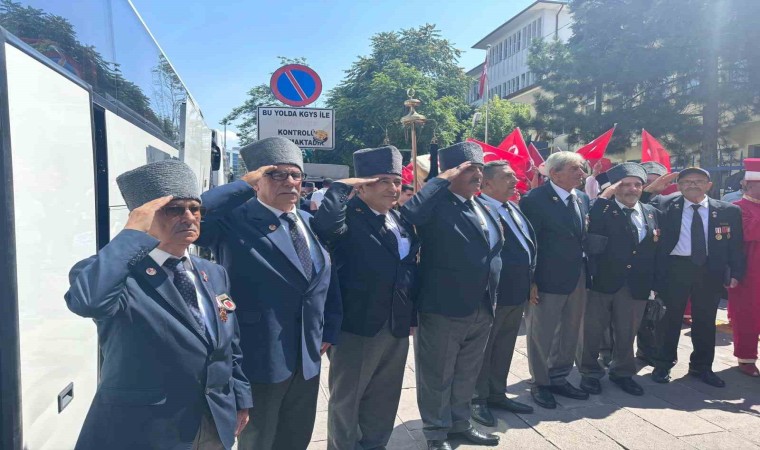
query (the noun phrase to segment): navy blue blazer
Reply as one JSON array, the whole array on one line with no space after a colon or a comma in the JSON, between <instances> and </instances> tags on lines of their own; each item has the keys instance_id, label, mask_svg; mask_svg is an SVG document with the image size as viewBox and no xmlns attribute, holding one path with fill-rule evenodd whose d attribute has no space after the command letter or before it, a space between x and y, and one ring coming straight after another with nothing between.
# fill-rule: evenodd
<instances>
[{"instance_id":1,"label":"navy blue blazer","mask_svg":"<svg viewBox=\"0 0 760 450\"><path fill-rule=\"evenodd\" d=\"M324 263L323 269L308 281L304 273L288 232L277 216L254 198L254 190L245 182L241 180L209 190L201 196L207 212L201 223L201 234L196 244L210 248L229 274L232 285L232 295L238 306L237 314L241 329L241 348L246 356L243 368L252 383L279 383L289 378L300 364L305 380L319 375L321 364L320 350L322 342L337 344L342 320L342 309L339 285L328 252L320 245ZM297 210L311 233L309 213Z\"/></svg>"},{"instance_id":2,"label":"navy blue blazer","mask_svg":"<svg viewBox=\"0 0 760 450\"><path fill-rule=\"evenodd\" d=\"M103 356L100 383L79 437L76 449L108 449L189 448L197 434L203 413L210 410L221 441L229 449L233 444L236 425L236 411L252 407L251 388L241 368L242 353L239 344L239 330L236 314L230 311L225 322L214 309L216 336L213 340L201 331L179 292L163 270L148 254L160 242L148 234L133 230L123 230L96 255L77 263L70 272L70 290L64 295L69 309L78 315L94 319ZM197 278L213 303L218 295L230 293L229 280L222 266L191 256Z\"/></svg>"},{"instance_id":3,"label":"navy blue blazer","mask_svg":"<svg viewBox=\"0 0 760 450\"><path fill-rule=\"evenodd\" d=\"M336 181L326 192L321 205L312 222L315 231L328 246L333 254L340 282L343 311L342 329L350 333L368 337L375 336L387 322L394 336L408 338L411 326L416 326L416 311L414 307L414 295L417 271L417 256L420 244L413 226L402 220L398 212L392 209L388 214L394 217L402 232L407 235L410 243L410 252L404 259L400 259L398 246L392 246L384 236L386 231L374 212L358 196L348 200L352 187Z\"/></svg>"},{"instance_id":4,"label":"navy blue blazer","mask_svg":"<svg viewBox=\"0 0 760 450\"><path fill-rule=\"evenodd\" d=\"M522 198L519 206L534 228L538 244L537 261L534 280L540 292L564 295L570 294L576 287L582 270L587 262L583 256L586 238L586 220L589 210L589 197L578 189L573 190L581 215L582 221L580 234L573 225L573 214L567 205L559 196L549 182L530 191ZM590 286L590 275L586 269L586 283Z\"/></svg>"},{"instance_id":5,"label":"navy blue blazer","mask_svg":"<svg viewBox=\"0 0 760 450\"><path fill-rule=\"evenodd\" d=\"M487 213L487 217L499 232L499 243L492 248L486 239L480 224L473 220L465 212L466 206L448 189L450 182L440 178L433 178L401 208L402 217L416 227L422 242L419 271L420 280L418 298L418 312L434 313L452 317L463 317L474 313L487 291L493 308L497 302L499 279L501 271L501 261L500 252L504 243L503 230L495 212L477 197L473 198Z\"/></svg>"},{"instance_id":6,"label":"navy blue blazer","mask_svg":"<svg viewBox=\"0 0 760 450\"><path fill-rule=\"evenodd\" d=\"M536 265L536 235L530 222L515 203L510 201L511 208L523 221L528 229L527 243L530 251L526 251L519 239L507 224L503 224L505 240L504 246L501 252L502 266L499 284L498 306L517 306L528 300L530 293L530 289Z\"/></svg>"}]
</instances>

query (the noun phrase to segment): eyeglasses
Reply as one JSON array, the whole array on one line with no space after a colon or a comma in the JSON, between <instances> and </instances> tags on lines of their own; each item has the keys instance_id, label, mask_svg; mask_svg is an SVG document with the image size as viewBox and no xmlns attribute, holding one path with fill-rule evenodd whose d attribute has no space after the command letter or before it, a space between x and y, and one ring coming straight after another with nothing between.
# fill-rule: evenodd
<instances>
[{"instance_id":1,"label":"eyeglasses","mask_svg":"<svg viewBox=\"0 0 760 450\"><path fill-rule=\"evenodd\" d=\"M305 173L293 171L294 172L283 171L273 171L265 174L265 175L270 177L274 180L279 181L286 181L290 176L293 180L298 181L302 180L306 175Z\"/></svg>"},{"instance_id":2,"label":"eyeglasses","mask_svg":"<svg viewBox=\"0 0 760 450\"><path fill-rule=\"evenodd\" d=\"M709 183L709 181L705 180L697 179L699 180L679 180L678 183L679 185L688 186L703 186Z\"/></svg>"},{"instance_id":3,"label":"eyeglasses","mask_svg":"<svg viewBox=\"0 0 760 450\"><path fill-rule=\"evenodd\" d=\"M184 215L186 211L190 211L191 214L197 217L203 216L206 212L206 208L202 206L198 205L192 205L188 206L166 206L161 209L167 217L173 218L180 217Z\"/></svg>"}]
</instances>

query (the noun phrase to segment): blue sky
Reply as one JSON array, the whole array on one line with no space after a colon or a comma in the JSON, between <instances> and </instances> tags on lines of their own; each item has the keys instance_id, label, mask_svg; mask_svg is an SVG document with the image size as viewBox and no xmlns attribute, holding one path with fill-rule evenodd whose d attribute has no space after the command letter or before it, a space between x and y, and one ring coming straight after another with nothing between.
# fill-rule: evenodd
<instances>
[{"instance_id":1,"label":"blue sky","mask_svg":"<svg viewBox=\"0 0 760 450\"><path fill-rule=\"evenodd\" d=\"M343 73L359 55L369 54L369 38L376 33L414 27L427 23L436 24L444 36L464 52L459 64L468 71L484 60L485 52L469 48L491 31L533 2L533 0L440 0L436 2L413 0L353 1L348 0L322 1L313 0L285 1L256 0L250 1L233 0L212 2L207 0L131 0L199 104L210 127L219 128L218 122L235 107L243 103L249 88L262 83L268 83L272 72L278 68L277 56L304 57L323 80L323 99L329 89L337 85L343 77Z\"/></svg>"}]
</instances>

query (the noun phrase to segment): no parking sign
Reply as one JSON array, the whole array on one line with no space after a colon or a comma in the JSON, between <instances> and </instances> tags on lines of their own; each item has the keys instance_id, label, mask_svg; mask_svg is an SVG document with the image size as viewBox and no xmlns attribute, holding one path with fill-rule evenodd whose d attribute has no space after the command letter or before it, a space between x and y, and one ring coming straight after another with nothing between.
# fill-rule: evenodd
<instances>
[{"instance_id":1,"label":"no parking sign","mask_svg":"<svg viewBox=\"0 0 760 450\"><path fill-rule=\"evenodd\" d=\"M288 105L298 107L302 107L310 104L317 100L322 90L322 83L320 78L315 71L306 66L298 64L289 64L278 69L272 76L270 82L270 87L274 96L280 101Z\"/></svg>"}]
</instances>

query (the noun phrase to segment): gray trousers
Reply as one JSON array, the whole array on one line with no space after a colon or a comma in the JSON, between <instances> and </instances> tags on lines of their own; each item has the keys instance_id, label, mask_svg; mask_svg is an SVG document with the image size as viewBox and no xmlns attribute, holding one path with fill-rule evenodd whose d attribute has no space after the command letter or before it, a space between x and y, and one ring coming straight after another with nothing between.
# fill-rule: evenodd
<instances>
[{"instance_id":1,"label":"gray trousers","mask_svg":"<svg viewBox=\"0 0 760 450\"><path fill-rule=\"evenodd\" d=\"M490 331L482 365L477 381L476 391L472 401L484 403L489 399L504 398L507 386L507 378L519 329L521 324L525 304L513 306L497 306L494 321Z\"/></svg>"},{"instance_id":2,"label":"gray trousers","mask_svg":"<svg viewBox=\"0 0 760 450\"><path fill-rule=\"evenodd\" d=\"M539 301L537 305L529 304L526 323L527 335L527 347L530 372L534 386L564 385L574 363L576 350L586 304L585 273L582 269L576 287L569 295L552 294L539 292Z\"/></svg>"},{"instance_id":3,"label":"gray trousers","mask_svg":"<svg viewBox=\"0 0 760 450\"><path fill-rule=\"evenodd\" d=\"M341 333L340 344L329 349L328 356L330 360L329 383L330 393L328 415L328 450L366 450L384 447L388 442L393 430L401 392L409 344L409 337L399 338L393 336L387 324L373 337L366 337L345 332Z\"/></svg>"},{"instance_id":4,"label":"gray trousers","mask_svg":"<svg viewBox=\"0 0 760 450\"><path fill-rule=\"evenodd\" d=\"M590 290L584 317L583 337L578 347L578 361L580 361L580 371L583 376L600 379L604 376L605 370L598 361L600 347L605 333L611 326L613 340L612 357L609 369L610 377L621 378L632 377L636 372L636 366L633 345L646 308L646 301L633 299L627 286L623 286L616 294L606 294Z\"/></svg>"},{"instance_id":5,"label":"gray trousers","mask_svg":"<svg viewBox=\"0 0 760 450\"><path fill-rule=\"evenodd\" d=\"M305 450L308 446L312 435L316 414L317 400L319 388L319 375L305 381L301 371L297 370L291 377L281 383L263 384L251 383L254 406L250 411L250 421L238 438L238 450Z\"/></svg>"},{"instance_id":6,"label":"gray trousers","mask_svg":"<svg viewBox=\"0 0 760 450\"><path fill-rule=\"evenodd\" d=\"M419 325L415 342L417 393L418 406L423 424L423 434L427 440L445 440L448 433L462 432L471 428L470 420L470 404L475 388L493 318L492 308L486 299L480 302L477 310L467 317L449 317L437 314L419 313Z\"/></svg>"},{"instance_id":7,"label":"gray trousers","mask_svg":"<svg viewBox=\"0 0 760 450\"><path fill-rule=\"evenodd\" d=\"M201 424L195 439L193 443L192 450L223 450L226 448L221 441L214 421L210 414L204 414L202 417Z\"/></svg>"}]
</instances>

